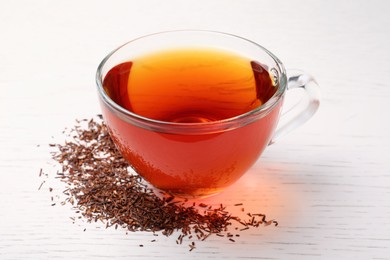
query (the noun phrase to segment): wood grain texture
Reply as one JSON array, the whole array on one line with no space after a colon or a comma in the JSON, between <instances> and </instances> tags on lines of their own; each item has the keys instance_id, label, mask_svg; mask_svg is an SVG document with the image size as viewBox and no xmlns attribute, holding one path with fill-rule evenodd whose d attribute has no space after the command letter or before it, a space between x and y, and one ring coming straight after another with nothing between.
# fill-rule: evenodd
<instances>
[{"instance_id":1,"label":"wood grain texture","mask_svg":"<svg viewBox=\"0 0 390 260\"><path fill-rule=\"evenodd\" d=\"M390 74L390 4L385 1L307 1L303 0L277 1L184 1L173 0L121 1L26 1L2 1L0 12L0 259L296 259L390 259L390 134L389 112L390 86L387 79ZM279 221L279 226L247 230L233 243L215 236L197 244L197 248L190 253L187 245L176 245L174 236L167 238L160 235L155 243L150 241L156 238L150 233L127 233L123 230L107 229L100 223L89 224L80 220L73 224L74 212L67 206L53 206L50 197L62 191L62 185L56 178L38 178L40 168L52 175L55 171L48 144L62 139L62 128L72 126L76 118L87 118L99 113L93 75L100 60L110 51L119 45L138 36L158 31L185 28L197 28L229 32L254 40L274 52L285 64L287 68L299 68L312 72L322 88L322 107L312 120L269 147L254 167L237 183L221 194L206 200L207 203L224 203L234 212L240 214L234 204L242 202L247 212L260 211ZM54 188L53 194L48 191L49 186ZM38 192L42 180L46 181Z\"/></svg>"}]
</instances>

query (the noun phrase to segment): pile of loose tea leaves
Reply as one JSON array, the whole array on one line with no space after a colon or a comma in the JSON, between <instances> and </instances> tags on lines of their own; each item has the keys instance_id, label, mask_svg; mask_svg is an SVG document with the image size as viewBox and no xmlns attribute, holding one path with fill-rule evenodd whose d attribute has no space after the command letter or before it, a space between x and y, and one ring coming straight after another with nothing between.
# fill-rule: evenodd
<instances>
[{"instance_id":1,"label":"pile of loose tea leaves","mask_svg":"<svg viewBox=\"0 0 390 260\"><path fill-rule=\"evenodd\" d=\"M145 182L141 177L133 172L128 164L116 148L109 135L107 128L100 117L88 120L79 120L73 128L64 132L69 138L62 144L50 144L55 150L51 156L60 164L61 168L57 173L57 177L66 184L66 188L63 192L65 198L62 204L70 203L76 211L89 222L102 221L108 227L122 227L129 231L141 231L160 232L164 235L169 236L178 233L177 243L181 244L186 237L192 240L204 240L212 234L226 238L233 242L233 237L239 237L238 233L234 235L228 231L234 221L243 226L235 231L241 231L254 227L258 227L262 225L278 225L275 220L266 220L266 215L246 213L248 219L244 220L232 215L222 204L213 207L202 203L197 204L193 203L189 205L187 200L179 200L168 194L157 195ZM192 251L195 247L195 242L191 242L189 246ZM241 202L234 206L242 206Z\"/></svg>"}]
</instances>

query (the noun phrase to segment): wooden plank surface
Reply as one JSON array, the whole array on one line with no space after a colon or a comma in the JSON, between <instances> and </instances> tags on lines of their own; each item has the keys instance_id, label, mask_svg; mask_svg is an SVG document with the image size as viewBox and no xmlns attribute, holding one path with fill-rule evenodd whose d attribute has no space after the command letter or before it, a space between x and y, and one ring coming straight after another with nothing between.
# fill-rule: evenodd
<instances>
[{"instance_id":1,"label":"wooden plank surface","mask_svg":"<svg viewBox=\"0 0 390 260\"><path fill-rule=\"evenodd\" d=\"M24 1L1 1L0 13L0 259L296 259L390 259L390 133L389 112L390 86L388 80L390 73L390 4L386 1L297 1L221 1L150 1ZM235 243L215 236L197 244L197 248L191 252L186 244L176 245L174 236L167 238L160 235L156 238L150 233L127 233L123 230L107 229L99 223L89 224L82 220L73 223L74 212L67 206L52 206L51 196L62 191L62 184L52 177L44 179L38 177L40 168L53 175L55 169L48 144L63 139L62 130L73 125L76 118L89 118L100 112L94 82L95 71L100 60L110 51L121 44L136 37L153 32L185 28L192 28L225 31L245 37L265 46L277 55L288 68L298 68L309 71L317 78L322 90L322 101L320 110L311 121L270 146L252 169L237 183L223 193L204 201L211 204L224 203L234 213L240 214L240 210L232 205L243 202L246 211L259 211L280 222L277 227L270 226L241 232ZM49 192L49 187L54 187L54 193ZM38 192L42 180L46 181Z\"/></svg>"}]
</instances>

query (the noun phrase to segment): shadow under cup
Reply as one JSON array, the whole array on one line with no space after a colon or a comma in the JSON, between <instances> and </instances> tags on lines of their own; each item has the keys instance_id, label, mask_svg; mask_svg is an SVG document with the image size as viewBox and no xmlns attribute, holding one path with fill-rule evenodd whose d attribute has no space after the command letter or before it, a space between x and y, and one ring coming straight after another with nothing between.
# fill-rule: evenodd
<instances>
[{"instance_id":1,"label":"shadow under cup","mask_svg":"<svg viewBox=\"0 0 390 260\"><path fill-rule=\"evenodd\" d=\"M120 151L136 172L155 187L181 197L200 197L216 194L239 179L256 161L270 141L277 125L287 82L285 71L283 66L277 58L264 48L248 40L232 35L217 32L199 31L173 31L146 36L127 43L112 52L103 60L98 69L97 76L98 91L104 119L113 140ZM132 86L127 80L132 77L130 72L133 68L124 71L125 85L130 87L113 95L105 85L107 76L118 64L131 64L126 62L133 61L159 51L181 49L203 49L201 48L216 49L235 54L262 65L261 69L265 69L272 79L274 91L270 97L261 104L237 115L231 117L214 120L184 122L164 120L147 116L132 109L132 105L127 106L120 102L123 95L132 97L129 88L137 88L136 84ZM163 104L170 94L176 91L172 86L158 86L166 89L163 95L158 91L149 93L142 96L152 99L151 103ZM186 98L190 100L194 93L208 93L211 97L213 88L196 91L188 91L188 96L184 97L180 93L180 99L187 104ZM121 78L116 78L109 84L121 84ZM219 96L223 96L226 91L219 89ZM196 96L196 103L201 101L200 97ZM156 85L161 85L159 81L155 81ZM178 109L183 110L180 103Z\"/></svg>"}]
</instances>

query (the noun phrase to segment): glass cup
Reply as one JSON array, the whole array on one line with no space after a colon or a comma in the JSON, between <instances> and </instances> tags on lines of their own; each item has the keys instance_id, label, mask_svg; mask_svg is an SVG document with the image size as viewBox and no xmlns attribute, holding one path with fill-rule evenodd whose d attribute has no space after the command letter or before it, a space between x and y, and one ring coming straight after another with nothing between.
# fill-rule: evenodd
<instances>
[{"instance_id":1,"label":"glass cup","mask_svg":"<svg viewBox=\"0 0 390 260\"><path fill-rule=\"evenodd\" d=\"M126 43L108 54L98 67L96 78L99 98L104 120L114 143L136 172L156 188L181 197L203 197L218 193L238 180L257 160L265 148L281 135L286 133L308 120L316 111L319 105L319 92L318 85L312 77L302 72L292 72L287 75L284 67L277 57L263 47L254 42L231 34L209 31L169 31L145 36ZM154 80L153 69L145 70L144 76L149 81L149 85L141 87L126 81L131 80L138 60L147 61L150 54L181 50L207 50L205 49L232 53L248 61L252 66L253 78L262 79L255 73L264 72L271 91L262 104L255 105L249 109L229 117L203 120L203 116L189 115L183 120L169 120L138 112L131 103L139 97L143 104L151 104L153 113L175 109L184 113L186 109L198 110L204 106L199 104L207 101L210 105L214 102L235 107L236 90L228 84L204 87L193 83L190 77L185 84L180 83L161 85L161 80ZM286 91L303 88L303 99L287 113L289 116L280 116ZM110 81L111 87L118 90L114 95L107 85L106 77L115 69L123 78ZM165 79L174 81L182 76L180 68ZM206 66L204 72L213 72L214 66ZM258 96L261 91L257 83L261 84L254 79ZM120 84L125 79L125 87L121 89L114 84ZM177 105L167 102L173 100L175 94L179 96L175 101ZM224 73L223 77L230 80L231 73ZM226 97L233 99L227 101L218 99ZM230 107L225 107L222 111L229 111ZM212 108L201 113L212 112ZM214 58L211 51L208 58ZM123 103L119 102L123 98L127 100ZM223 66L229 62L224 59ZM172 69L167 65L166 70ZM149 68L147 63L144 68Z\"/></svg>"}]
</instances>

